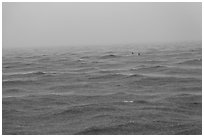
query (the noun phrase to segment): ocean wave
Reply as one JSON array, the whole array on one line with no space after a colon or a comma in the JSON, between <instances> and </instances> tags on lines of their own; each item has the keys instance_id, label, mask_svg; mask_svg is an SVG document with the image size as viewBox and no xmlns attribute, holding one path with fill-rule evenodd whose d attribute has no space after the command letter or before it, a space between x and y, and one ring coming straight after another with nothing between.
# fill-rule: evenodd
<instances>
[{"instance_id":1,"label":"ocean wave","mask_svg":"<svg viewBox=\"0 0 204 137\"><path fill-rule=\"evenodd\" d=\"M71 71L78 72L89 72L92 71L90 72L95 71L99 69L96 67L83 67L85 68L74 69Z\"/></svg>"},{"instance_id":2,"label":"ocean wave","mask_svg":"<svg viewBox=\"0 0 204 137\"><path fill-rule=\"evenodd\" d=\"M16 85L22 85L27 84L25 85L30 84L37 84L38 83L37 80L32 80L24 79L26 80L19 79L15 79L17 80L3 80L2 82L2 86Z\"/></svg>"},{"instance_id":3,"label":"ocean wave","mask_svg":"<svg viewBox=\"0 0 204 137\"><path fill-rule=\"evenodd\" d=\"M79 59L88 59L92 56L83 56Z\"/></svg>"},{"instance_id":4,"label":"ocean wave","mask_svg":"<svg viewBox=\"0 0 204 137\"><path fill-rule=\"evenodd\" d=\"M154 74L159 76L165 76L170 77L168 76L177 77L184 75L183 76L187 75L185 76L198 76L201 72L202 70L200 68L184 67L172 66L168 66L156 65L158 66L154 66L135 68L131 68L130 71L134 72L143 73L148 76L149 73L149 76Z\"/></svg>"},{"instance_id":5,"label":"ocean wave","mask_svg":"<svg viewBox=\"0 0 204 137\"><path fill-rule=\"evenodd\" d=\"M125 78L142 78L147 77L145 75L141 74L128 74L126 75L127 77Z\"/></svg>"},{"instance_id":6,"label":"ocean wave","mask_svg":"<svg viewBox=\"0 0 204 137\"><path fill-rule=\"evenodd\" d=\"M108 59L122 57L117 55L111 54L108 55L105 55L100 57L100 59Z\"/></svg>"},{"instance_id":7,"label":"ocean wave","mask_svg":"<svg viewBox=\"0 0 204 137\"><path fill-rule=\"evenodd\" d=\"M120 124L107 126L95 127L90 127L84 130L77 133L75 134L82 135L113 135L127 135L134 134L134 135L144 133L143 131L146 130L148 132L146 133L147 135L149 130L152 131L157 131L161 127L153 125L148 125L136 122L137 121L128 121L130 122Z\"/></svg>"},{"instance_id":8,"label":"ocean wave","mask_svg":"<svg viewBox=\"0 0 204 137\"><path fill-rule=\"evenodd\" d=\"M143 67L142 67L134 69L132 69L130 70L137 71L146 71L150 72L155 71L162 71L170 69L166 66L158 65L155 66Z\"/></svg>"},{"instance_id":9,"label":"ocean wave","mask_svg":"<svg viewBox=\"0 0 204 137\"><path fill-rule=\"evenodd\" d=\"M144 61L140 61L140 63L145 64L153 64L151 65L155 64L159 64L164 63L167 61L165 60L142 60Z\"/></svg>"},{"instance_id":10,"label":"ocean wave","mask_svg":"<svg viewBox=\"0 0 204 137\"><path fill-rule=\"evenodd\" d=\"M23 68L30 67L37 64L29 62L25 62L21 61L23 62L14 62L6 63L4 62L2 67L5 69L10 69Z\"/></svg>"},{"instance_id":11,"label":"ocean wave","mask_svg":"<svg viewBox=\"0 0 204 137\"><path fill-rule=\"evenodd\" d=\"M177 64L184 65L202 65L202 59L193 59L189 60L186 60L182 62L177 63Z\"/></svg>"},{"instance_id":12,"label":"ocean wave","mask_svg":"<svg viewBox=\"0 0 204 137\"><path fill-rule=\"evenodd\" d=\"M114 106L110 106L103 104L88 104L88 105L72 106L74 107L66 108L68 109L62 111L58 113L53 114L56 116L57 114L57 116L68 115L72 115L89 113L89 112L92 113L98 113L102 112L104 113L108 111L114 111L118 110L116 111L120 110L120 109Z\"/></svg>"},{"instance_id":13,"label":"ocean wave","mask_svg":"<svg viewBox=\"0 0 204 137\"><path fill-rule=\"evenodd\" d=\"M31 72L26 74L30 74L37 75L42 75L46 74L46 72L38 71L36 72Z\"/></svg>"},{"instance_id":14,"label":"ocean wave","mask_svg":"<svg viewBox=\"0 0 204 137\"><path fill-rule=\"evenodd\" d=\"M46 75L51 74L49 75L53 74L57 74L57 72L50 72L36 71L31 71L27 72L21 72L9 73L5 73L2 75L7 76L20 76L18 77L25 76L39 76Z\"/></svg>"},{"instance_id":15,"label":"ocean wave","mask_svg":"<svg viewBox=\"0 0 204 137\"><path fill-rule=\"evenodd\" d=\"M5 94L15 94L28 92L26 90L17 88L13 88L11 89L3 90L2 93Z\"/></svg>"},{"instance_id":16,"label":"ocean wave","mask_svg":"<svg viewBox=\"0 0 204 137\"><path fill-rule=\"evenodd\" d=\"M202 86L198 87L194 87L196 86L192 87L181 87L176 90L181 91L186 91L184 92L190 91L191 92L202 91Z\"/></svg>"},{"instance_id":17,"label":"ocean wave","mask_svg":"<svg viewBox=\"0 0 204 137\"><path fill-rule=\"evenodd\" d=\"M73 92L75 89L84 88L92 87L93 85L89 83L85 83L87 82L83 83L78 83L74 84L60 85L54 86L54 85L48 88L49 90L53 90L58 92L59 94L59 92L70 93L68 92L72 93L73 93Z\"/></svg>"},{"instance_id":18,"label":"ocean wave","mask_svg":"<svg viewBox=\"0 0 204 137\"><path fill-rule=\"evenodd\" d=\"M170 74L168 75L173 74L171 75L175 74L179 75L181 75L179 76L184 75L198 76L202 73L202 69L196 68L187 68L189 67L182 68L172 67L165 71L165 74Z\"/></svg>"},{"instance_id":19,"label":"ocean wave","mask_svg":"<svg viewBox=\"0 0 204 137\"><path fill-rule=\"evenodd\" d=\"M146 77L139 79L134 79L130 81L127 82L132 85L133 84L139 84L141 86L152 86L157 85L157 86L161 85L165 86L163 85L169 85L178 83L183 84L192 83L190 84L195 83L201 83L201 80L197 78L186 77L174 76L176 77L172 76L165 76L167 75L161 76L157 75L155 76L151 76L151 74L147 75L145 75Z\"/></svg>"},{"instance_id":20,"label":"ocean wave","mask_svg":"<svg viewBox=\"0 0 204 137\"><path fill-rule=\"evenodd\" d=\"M91 76L87 79L94 80L100 80L101 79L102 80L107 79L112 80L110 79L122 78L126 76L126 75L118 73L113 73L111 74L107 74L95 76Z\"/></svg>"}]
</instances>

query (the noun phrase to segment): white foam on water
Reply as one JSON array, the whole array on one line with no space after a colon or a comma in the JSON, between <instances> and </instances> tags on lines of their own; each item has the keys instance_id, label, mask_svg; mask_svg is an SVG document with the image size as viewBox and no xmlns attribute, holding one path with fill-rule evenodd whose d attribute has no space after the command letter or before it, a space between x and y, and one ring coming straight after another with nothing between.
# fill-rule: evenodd
<instances>
[{"instance_id":1,"label":"white foam on water","mask_svg":"<svg viewBox=\"0 0 204 137\"><path fill-rule=\"evenodd\" d=\"M128 101L126 100L122 102L127 103L133 103L135 101L130 101L132 100Z\"/></svg>"}]
</instances>

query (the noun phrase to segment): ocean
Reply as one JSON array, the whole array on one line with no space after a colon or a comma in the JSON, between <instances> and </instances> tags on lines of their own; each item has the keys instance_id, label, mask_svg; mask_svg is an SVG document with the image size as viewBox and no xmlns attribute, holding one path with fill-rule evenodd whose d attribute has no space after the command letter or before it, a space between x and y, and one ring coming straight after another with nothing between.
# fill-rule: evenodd
<instances>
[{"instance_id":1,"label":"ocean","mask_svg":"<svg viewBox=\"0 0 204 137\"><path fill-rule=\"evenodd\" d=\"M136 46L133 44L126 45L98 46L71 47L24 49L3 49L2 62L2 133L5 135L50 135L57 134L72 135L76 134L111 135L139 135L148 134L146 135L202 134L202 42L190 42L186 43L151 44Z\"/></svg>"}]
</instances>

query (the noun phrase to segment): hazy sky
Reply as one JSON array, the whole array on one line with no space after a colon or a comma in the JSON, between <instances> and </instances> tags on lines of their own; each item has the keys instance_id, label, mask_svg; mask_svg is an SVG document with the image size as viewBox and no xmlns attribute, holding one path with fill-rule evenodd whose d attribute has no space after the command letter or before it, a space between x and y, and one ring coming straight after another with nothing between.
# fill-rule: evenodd
<instances>
[{"instance_id":1,"label":"hazy sky","mask_svg":"<svg viewBox=\"0 0 204 137\"><path fill-rule=\"evenodd\" d=\"M202 3L12 3L8 3L3 3L3 47L42 46L76 45L101 44L133 43L148 42L166 42L181 41L202 40Z\"/></svg>"}]
</instances>

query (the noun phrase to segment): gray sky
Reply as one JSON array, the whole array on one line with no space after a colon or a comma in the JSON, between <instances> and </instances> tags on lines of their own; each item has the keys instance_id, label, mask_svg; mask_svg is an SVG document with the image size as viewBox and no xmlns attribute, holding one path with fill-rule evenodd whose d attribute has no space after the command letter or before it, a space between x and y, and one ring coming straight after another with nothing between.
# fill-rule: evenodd
<instances>
[{"instance_id":1,"label":"gray sky","mask_svg":"<svg viewBox=\"0 0 204 137\"><path fill-rule=\"evenodd\" d=\"M11 47L50 46L68 45L109 44L129 43L152 42L168 42L181 41L202 40L202 3L3 3L3 48Z\"/></svg>"}]
</instances>

